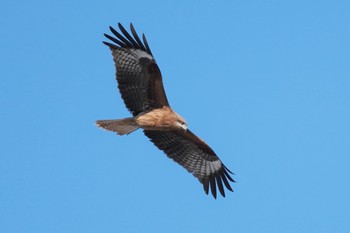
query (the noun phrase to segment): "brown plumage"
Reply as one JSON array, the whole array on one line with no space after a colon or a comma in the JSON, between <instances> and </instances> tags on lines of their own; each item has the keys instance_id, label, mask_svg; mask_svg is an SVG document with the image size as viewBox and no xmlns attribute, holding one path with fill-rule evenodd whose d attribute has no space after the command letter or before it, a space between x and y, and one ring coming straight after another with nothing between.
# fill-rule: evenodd
<instances>
[{"instance_id":1,"label":"brown plumage","mask_svg":"<svg viewBox=\"0 0 350 233\"><path fill-rule=\"evenodd\" d=\"M161 150L170 158L182 166L189 172L193 174L203 185L206 195L210 190L215 199L217 187L223 196L225 196L225 186L228 190L233 191L230 185L229 181L234 182L229 173L232 173L224 165L212 149L202 140L190 131L187 127L187 123L183 118L170 108L163 86L161 73L151 51L145 36L142 36L142 41L138 36L132 24L130 24L131 36L120 23L118 24L121 34L111 27L109 28L115 37L106 34L104 35L114 43L107 42L103 42L111 49L116 68L116 76L119 90L126 106L133 116L133 117L116 120L101 120L96 122L98 126L107 130L115 132L120 135L128 134L140 128L142 128L146 136Z\"/></svg>"}]
</instances>

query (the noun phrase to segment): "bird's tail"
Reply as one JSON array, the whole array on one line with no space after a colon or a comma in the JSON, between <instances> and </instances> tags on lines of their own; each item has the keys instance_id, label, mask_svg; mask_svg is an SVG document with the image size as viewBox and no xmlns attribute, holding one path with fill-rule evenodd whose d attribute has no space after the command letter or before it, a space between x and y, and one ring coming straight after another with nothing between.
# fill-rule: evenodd
<instances>
[{"instance_id":1,"label":"bird's tail","mask_svg":"<svg viewBox=\"0 0 350 233\"><path fill-rule=\"evenodd\" d=\"M131 118L127 118L114 120L100 120L96 121L96 124L97 126L106 130L115 132L119 135L122 135L129 134L138 129L139 127L136 123L134 118L132 116Z\"/></svg>"}]
</instances>

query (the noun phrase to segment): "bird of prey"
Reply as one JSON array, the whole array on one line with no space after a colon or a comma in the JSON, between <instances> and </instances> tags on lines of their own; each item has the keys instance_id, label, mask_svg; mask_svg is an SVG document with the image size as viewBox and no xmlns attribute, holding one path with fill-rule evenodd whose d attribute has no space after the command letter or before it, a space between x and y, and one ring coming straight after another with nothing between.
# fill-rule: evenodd
<instances>
[{"instance_id":1,"label":"bird of prey","mask_svg":"<svg viewBox=\"0 0 350 233\"><path fill-rule=\"evenodd\" d=\"M211 190L213 197L216 198L218 188L222 196L225 197L225 186L228 190L233 191L228 181L235 182L230 175L231 171L224 165L212 149L201 139L189 130L185 119L171 109L163 85L161 72L154 58L144 33L141 40L131 23L130 26L131 34L118 22L119 32L110 26L110 30L115 37L105 34L105 36L111 42L102 42L110 48L114 60L116 71L116 78L121 96L127 108L131 112L132 117L114 120L100 120L96 121L97 126L107 130L115 132L119 135L124 135L129 134L138 129L141 128L146 136L161 150L170 158L182 166L202 183L206 194Z\"/></svg>"}]
</instances>

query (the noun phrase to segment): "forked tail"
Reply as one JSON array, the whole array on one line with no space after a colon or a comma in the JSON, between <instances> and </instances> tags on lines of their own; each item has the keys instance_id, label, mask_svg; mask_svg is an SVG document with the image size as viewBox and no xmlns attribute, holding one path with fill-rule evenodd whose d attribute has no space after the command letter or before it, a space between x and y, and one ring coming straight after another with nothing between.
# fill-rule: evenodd
<instances>
[{"instance_id":1,"label":"forked tail","mask_svg":"<svg viewBox=\"0 0 350 233\"><path fill-rule=\"evenodd\" d=\"M97 126L106 130L115 132L119 135L122 135L129 134L138 129L139 127L136 123L134 119L135 118L130 117L132 118L128 118L113 120L100 120L96 121L96 124Z\"/></svg>"}]
</instances>

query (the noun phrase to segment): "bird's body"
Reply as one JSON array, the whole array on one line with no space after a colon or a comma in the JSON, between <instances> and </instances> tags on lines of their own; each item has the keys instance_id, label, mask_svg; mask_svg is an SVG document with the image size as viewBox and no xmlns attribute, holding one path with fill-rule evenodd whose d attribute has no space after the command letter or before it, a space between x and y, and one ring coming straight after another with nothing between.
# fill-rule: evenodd
<instances>
[{"instance_id":1,"label":"bird's body","mask_svg":"<svg viewBox=\"0 0 350 233\"><path fill-rule=\"evenodd\" d=\"M140 116L136 117L136 123L142 128L146 130L182 130L186 131L187 129L187 125L186 121L169 107L165 106L164 107L155 109L149 112L140 115Z\"/></svg>"},{"instance_id":2,"label":"bird's body","mask_svg":"<svg viewBox=\"0 0 350 233\"><path fill-rule=\"evenodd\" d=\"M230 172L222 163L213 150L202 140L190 131L185 120L181 116L171 109L164 90L161 74L144 35L141 41L131 23L130 27L132 36L124 29L121 24L118 24L122 34L110 27L111 31L117 38L105 34L106 37L115 43L104 42L111 50L115 62L118 87L127 108L132 113L133 117L116 120L100 120L96 122L98 126L107 130L115 132L120 135L128 134L142 127L145 135L160 149L164 151L168 157L181 165L196 177L203 185L204 189L207 194L210 188L213 195L216 199L216 185L221 193L225 197L224 185L228 190L233 191L228 181L234 181L229 174Z\"/></svg>"},{"instance_id":3,"label":"bird's body","mask_svg":"<svg viewBox=\"0 0 350 233\"><path fill-rule=\"evenodd\" d=\"M96 121L97 125L108 130L113 131L121 135L128 134L134 131L139 128L146 130L162 130L166 131L173 130L182 130L187 131L187 125L186 121L169 107L165 106L164 107L155 109L145 113L141 113L135 117L130 118L126 118L119 120L108 120Z\"/></svg>"}]
</instances>

